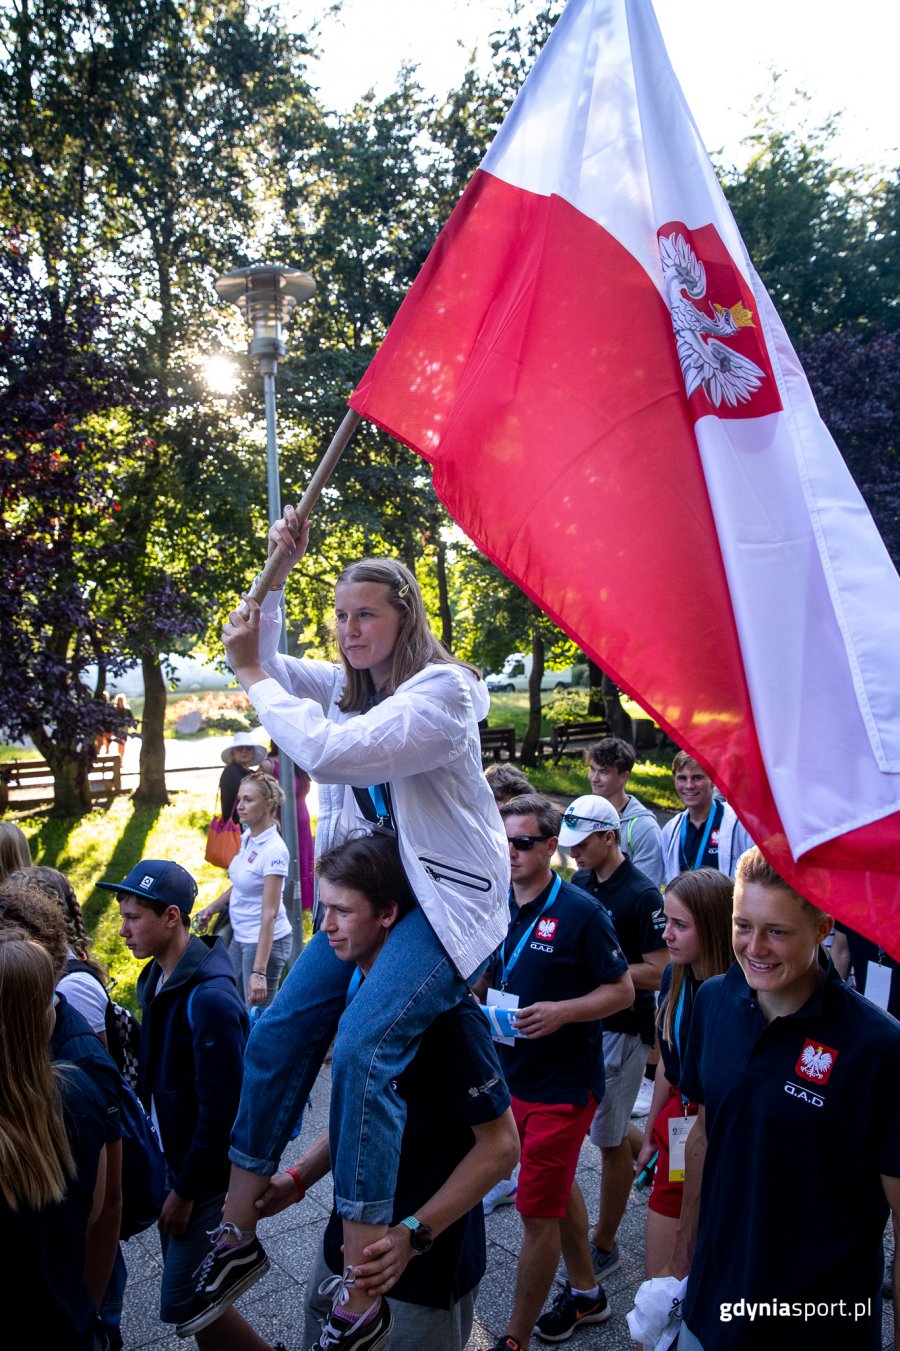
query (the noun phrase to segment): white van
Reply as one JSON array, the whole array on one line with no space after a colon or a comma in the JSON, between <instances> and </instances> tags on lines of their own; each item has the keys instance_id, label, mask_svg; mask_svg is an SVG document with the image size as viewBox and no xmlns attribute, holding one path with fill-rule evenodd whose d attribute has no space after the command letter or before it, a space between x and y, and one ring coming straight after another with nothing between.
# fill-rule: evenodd
<instances>
[{"instance_id":1,"label":"white van","mask_svg":"<svg viewBox=\"0 0 900 1351\"><path fill-rule=\"evenodd\" d=\"M506 658L499 673L491 673L486 676L487 689L493 693L527 691L529 679L533 665L533 660L530 654L514 653ZM570 667L554 670L545 667L541 687L542 691L567 689L572 685L585 684L578 677L586 672L586 667Z\"/></svg>"}]
</instances>

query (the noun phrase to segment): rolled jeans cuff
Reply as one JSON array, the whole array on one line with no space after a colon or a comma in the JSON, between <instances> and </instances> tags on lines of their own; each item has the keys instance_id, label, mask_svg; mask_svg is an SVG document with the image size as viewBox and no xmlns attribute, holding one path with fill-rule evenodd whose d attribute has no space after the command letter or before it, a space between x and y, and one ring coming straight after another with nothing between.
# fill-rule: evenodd
<instances>
[{"instance_id":1,"label":"rolled jeans cuff","mask_svg":"<svg viewBox=\"0 0 900 1351\"><path fill-rule=\"evenodd\" d=\"M280 1159L262 1159L246 1155L233 1146L229 1149L228 1156L231 1162L249 1172L266 1177L274 1176L279 1171Z\"/></svg>"},{"instance_id":2,"label":"rolled jeans cuff","mask_svg":"<svg viewBox=\"0 0 900 1351\"><path fill-rule=\"evenodd\" d=\"M340 1218L353 1222L374 1225L384 1224L390 1226L393 1220L394 1203L393 1198L383 1200L367 1202L358 1202L350 1201L335 1195L335 1209Z\"/></svg>"}]
</instances>

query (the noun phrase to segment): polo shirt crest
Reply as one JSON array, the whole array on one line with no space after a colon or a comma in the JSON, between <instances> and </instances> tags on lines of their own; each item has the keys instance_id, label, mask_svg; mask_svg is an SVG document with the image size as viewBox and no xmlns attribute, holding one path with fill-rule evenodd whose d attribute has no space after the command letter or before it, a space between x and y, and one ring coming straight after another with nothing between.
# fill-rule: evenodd
<instances>
[{"instance_id":1,"label":"polo shirt crest","mask_svg":"<svg viewBox=\"0 0 900 1351\"><path fill-rule=\"evenodd\" d=\"M819 1085L826 1084L830 1075L839 1051L808 1038L805 1042L795 1067L795 1073L809 1082Z\"/></svg>"}]
</instances>

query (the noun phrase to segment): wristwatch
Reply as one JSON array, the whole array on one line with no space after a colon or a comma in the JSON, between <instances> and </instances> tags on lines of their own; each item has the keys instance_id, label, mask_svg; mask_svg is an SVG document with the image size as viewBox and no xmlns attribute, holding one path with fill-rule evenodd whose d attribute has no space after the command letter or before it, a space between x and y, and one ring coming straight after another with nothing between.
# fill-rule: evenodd
<instances>
[{"instance_id":1,"label":"wristwatch","mask_svg":"<svg viewBox=\"0 0 900 1351\"><path fill-rule=\"evenodd\" d=\"M410 1230L410 1241L414 1254L423 1255L431 1249L434 1241L432 1230L428 1225L422 1224L415 1216L410 1216L400 1222Z\"/></svg>"}]
</instances>

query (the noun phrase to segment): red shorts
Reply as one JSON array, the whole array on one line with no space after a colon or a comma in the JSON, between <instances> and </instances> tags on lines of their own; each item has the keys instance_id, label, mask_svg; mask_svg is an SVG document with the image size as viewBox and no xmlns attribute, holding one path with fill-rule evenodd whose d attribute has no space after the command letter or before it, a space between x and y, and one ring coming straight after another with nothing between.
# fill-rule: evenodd
<instances>
[{"instance_id":1,"label":"red shorts","mask_svg":"<svg viewBox=\"0 0 900 1351\"><path fill-rule=\"evenodd\" d=\"M684 1110L681 1094L677 1088L670 1086L670 1096L656 1118L652 1135L653 1144L658 1148L658 1157L647 1207L660 1215L678 1219L681 1214L683 1191L683 1182L669 1180L669 1120L681 1116ZM696 1114L696 1105L688 1103L689 1113Z\"/></svg>"},{"instance_id":2,"label":"red shorts","mask_svg":"<svg viewBox=\"0 0 900 1351\"><path fill-rule=\"evenodd\" d=\"M524 1216L561 1219L565 1216L582 1144L597 1107L597 1100L591 1093L585 1105L532 1103L511 1097L511 1104L520 1139L521 1153L516 1209Z\"/></svg>"}]
</instances>

